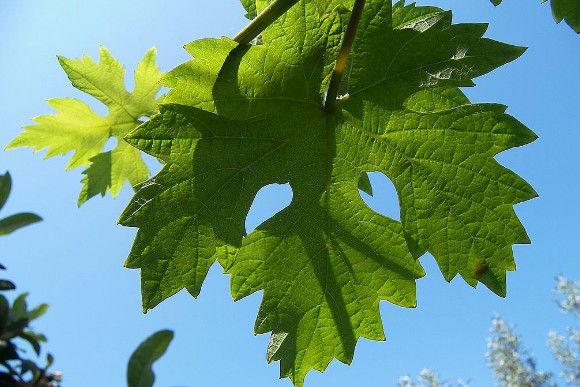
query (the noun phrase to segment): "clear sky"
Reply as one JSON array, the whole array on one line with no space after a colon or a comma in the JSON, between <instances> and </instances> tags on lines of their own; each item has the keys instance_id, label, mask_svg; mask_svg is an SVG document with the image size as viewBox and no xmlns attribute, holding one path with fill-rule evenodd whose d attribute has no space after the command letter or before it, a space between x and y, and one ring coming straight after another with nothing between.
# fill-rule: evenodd
<instances>
[{"instance_id":1,"label":"clear sky","mask_svg":"<svg viewBox=\"0 0 580 387\"><path fill-rule=\"evenodd\" d=\"M552 290L555 276L561 273L579 279L580 158L577 151L580 143L580 38L565 25L554 25L547 5L536 1L507 0L496 9L486 0L432 0L428 3L454 9L456 21L491 22L487 37L530 47L523 57L476 81L479 86L466 91L474 102L499 102L510 106L508 111L541 136L534 144L499 155L500 160L534 185L541 198L518 205L516 209L534 244L514 247L519 271L508 274L508 297L502 300L482 286L474 290L458 278L448 285L428 254L421 259L428 276L418 281L418 309L403 309L383 302L381 310L388 340L384 342L360 341L351 367L334 361L324 375L312 371L307 378L308 386L392 386L401 374L417 374L423 367L433 368L450 381L458 377L471 380L473 386L490 386L492 379L484 359L485 341L494 311L515 324L543 370L557 367L545 345L549 328L562 330L571 321L557 311ZM278 364L265 364L266 335L254 336L252 330L261 295L257 294L235 303L230 299L229 280L215 264L197 300L182 292L143 316L140 305L139 271L122 268L136 230L115 225L132 192L128 186L117 199L95 197L78 210L76 200L80 187L81 170L63 171L68 156L44 160L26 148L0 153L0 171L9 170L14 180L13 194L3 212L4 216L19 211L35 211L46 220L1 239L1 262L8 267L7 277L15 281L21 291L30 291L30 303L49 302L51 310L33 326L49 337L48 349L56 356L55 368L64 372L65 386L124 386L127 357L142 339L160 328L172 328L177 334L165 357L156 365L157 386L291 386L289 380L278 380ZM92 104L100 113L106 111L98 103L72 88L54 56L78 57L84 54L96 57L99 45L104 45L127 67L129 86L133 68L149 47L157 46L160 67L166 72L188 58L182 44L203 37L232 36L246 23L238 0L123 0L54 0L0 0L0 42L1 116L0 145L5 146L33 116L52 113L45 100L54 97L76 97ZM247 222L250 229L290 201L290 190L286 187L273 187L260 192ZM398 204L388 180L374 177L376 196L367 202L376 210L398 218Z\"/></svg>"}]
</instances>

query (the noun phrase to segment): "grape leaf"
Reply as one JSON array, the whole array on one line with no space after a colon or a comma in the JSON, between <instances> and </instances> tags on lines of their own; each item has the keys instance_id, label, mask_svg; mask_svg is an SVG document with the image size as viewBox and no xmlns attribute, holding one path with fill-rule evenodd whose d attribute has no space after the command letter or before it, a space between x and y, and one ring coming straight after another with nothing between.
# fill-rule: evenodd
<instances>
[{"instance_id":1,"label":"grape leaf","mask_svg":"<svg viewBox=\"0 0 580 387\"><path fill-rule=\"evenodd\" d=\"M556 23L560 23L563 19L576 33L580 33L580 2L577 0L551 0L551 5L552 13ZM496 6L502 3L502 0L489 0ZM542 0L543 4L549 0Z\"/></svg>"},{"instance_id":2,"label":"grape leaf","mask_svg":"<svg viewBox=\"0 0 580 387\"><path fill-rule=\"evenodd\" d=\"M138 151L124 143L121 138L141 123L140 118L151 115L158 111L156 95L160 88L161 73L156 65L156 50L153 48L147 52L135 71L135 89L131 92L126 91L124 83L124 68L114 59L106 48L101 47L99 63L95 63L89 57L73 60L58 56L58 60L74 87L93 96L106 105L109 111L107 116L102 116L94 112L87 104L72 98L49 99L48 104L56 110L58 114L41 116L34 118L36 125L25 127L23 132L8 145L7 149L24 146L31 147L36 151L47 148L46 158L75 151L66 169L82 166L89 166L84 172L83 187L78 200L79 206L94 195L111 192L112 196L116 196L126 181L133 185L143 182L150 174ZM118 143L112 151L101 153L106 141L112 137L116 138Z\"/></svg>"},{"instance_id":3,"label":"grape leaf","mask_svg":"<svg viewBox=\"0 0 580 387\"><path fill-rule=\"evenodd\" d=\"M159 174L142 184L119 220L122 225L140 228L125 266L141 269L143 304L145 311L184 288L197 297L210 265L217 259L232 277L232 294L236 300L263 289L264 293L255 328L256 333L272 332L267 360L280 360L281 374L301 385L309 369L324 370L333 357L350 364L358 338L385 339L378 307L381 299L406 307L416 306L415 280L425 274L416 258L428 251L435 257L447 281L459 274L473 287L480 281L499 295L506 295L505 272L515 269L511 245L530 242L512 207L537 195L527 183L493 159L498 152L534 141L535 135L496 104L471 104L458 87L475 85L471 80L519 57L525 49L482 38L486 24L451 24L451 13L439 9L374 0L367 1L343 86L345 92L335 113L325 112L322 102L350 12L342 8L321 8L319 2L302 0L262 33L263 45L241 46L226 38L196 40L185 47L194 59L169 72L163 81L171 88L158 114L125 137L130 144L162 160L165 165ZM374 171L382 172L392 180L400 197L401 223L374 212L362 201L357 188L361 174ZM270 183L290 183L294 194L291 204L245 237L244 220L258 189Z\"/></svg>"}]
</instances>

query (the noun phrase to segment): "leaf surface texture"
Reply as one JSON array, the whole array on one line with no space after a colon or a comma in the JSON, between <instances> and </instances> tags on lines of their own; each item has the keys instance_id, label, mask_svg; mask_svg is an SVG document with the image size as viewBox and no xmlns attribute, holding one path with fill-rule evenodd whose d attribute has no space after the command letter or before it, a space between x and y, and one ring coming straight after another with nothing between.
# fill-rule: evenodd
<instances>
[{"instance_id":1,"label":"leaf surface texture","mask_svg":"<svg viewBox=\"0 0 580 387\"><path fill-rule=\"evenodd\" d=\"M272 332L267 360L280 360L281 374L301 386L309 369L324 370L333 357L350 364L358 338L385 339L378 304L383 299L404 307L416 307L415 280L425 274L417 258L428 251L435 257L447 281L459 274L473 287L480 281L500 296L506 294L506 272L515 268L511 245L530 242L512 207L537 195L527 183L493 159L496 153L534 141L535 135L497 104L471 104L458 87L473 86L473 79L519 57L525 49L483 38L485 24L451 24L451 13L435 8L372 0L367 2L342 86L342 96L335 114L323 110L323 100L349 15L342 1L318 2L302 0L262 33L263 45L241 46L226 38L196 40L185 47L194 58L165 75L164 83L171 88L158 114L125 137L130 144L164 162L161 173L142 184L119 220L122 225L140 228L125 266L141 269L143 302L145 311L184 288L197 297L208 270L217 259L232 277L231 288L235 300L263 290L263 298L255 327L256 333ZM375 171L384 173L395 184L401 207L401 222L373 212L362 200L358 190L362 175ZM292 203L246 236L243 223L258 189L273 183L289 183L293 191Z\"/></svg>"}]
</instances>

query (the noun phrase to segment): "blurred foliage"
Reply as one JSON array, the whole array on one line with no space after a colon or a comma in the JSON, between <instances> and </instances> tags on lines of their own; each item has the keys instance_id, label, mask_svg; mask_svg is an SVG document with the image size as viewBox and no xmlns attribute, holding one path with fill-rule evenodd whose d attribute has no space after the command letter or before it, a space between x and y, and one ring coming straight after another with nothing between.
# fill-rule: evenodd
<instances>
[{"instance_id":1,"label":"blurred foliage","mask_svg":"<svg viewBox=\"0 0 580 387\"><path fill-rule=\"evenodd\" d=\"M159 359L166 351L174 336L173 332L169 330L162 330L155 333L142 342L129 359L127 370L127 381L128 387L150 387L154 385L155 376L152 370L153 363Z\"/></svg>"},{"instance_id":2,"label":"blurred foliage","mask_svg":"<svg viewBox=\"0 0 580 387\"><path fill-rule=\"evenodd\" d=\"M53 362L53 357L50 353L46 355L46 361L44 366L39 366L36 361L28 358L25 350L21 348L20 343L27 343L33 350L38 359L41 354L41 344L46 342L45 336L30 329L30 323L43 315L48 310L48 305L42 304L30 309L26 300L28 293L18 295L11 304L5 295L0 293L0 386L31 386L54 387L58 386L62 376L59 372L49 372L48 369ZM41 220L40 216L30 213L20 213L0 219L0 236L8 234L18 229ZM11 190L12 182L10 174L0 175L0 210L4 207ZM16 288L15 284L11 281L2 278L0 282L0 292L10 291ZM0 270L5 270L4 266L0 263Z\"/></svg>"},{"instance_id":3,"label":"blurred foliage","mask_svg":"<svg viewBox=\"0 0 580 387\"><path fill-rule=\"evenodd\" d=\"M496 315L492 320L491 334L487 342L487 349L486 358L496 380L496 385L510 387L540 387L557 386L554 373L538 370L536 360L523 345L521 336L516 333L512 325ZM580 330L576 327L580 316L580 281L570 280L563 276L557 276L555 290L561 298L557 303L562 313L571 315L576 326L567 327L567 335L562 335L553 331L549 332L548 345L562 368L559 374L565 381L568 386L580 386ZM469 384L460 379L453 383L442 382L437 373L428 369L423 369L416 379L406 376L400 377L397 383L397 387L447 387L454 386L465 387Z\"/></svg>"}]
</instances>

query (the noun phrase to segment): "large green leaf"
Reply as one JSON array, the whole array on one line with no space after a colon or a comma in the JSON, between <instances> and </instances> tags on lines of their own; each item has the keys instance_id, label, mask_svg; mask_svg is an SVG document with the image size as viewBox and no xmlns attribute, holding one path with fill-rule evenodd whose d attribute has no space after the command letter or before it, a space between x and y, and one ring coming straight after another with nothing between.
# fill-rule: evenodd
<instances>
[{"instance_id":1,"label":"large green leaf","mask_svg":"<svg viewBox=\"0 0 580 387\"><path fill-rule=\"evenodd\" d=\"M447 281L459 274L473 287L480 281L501 296L506 293L505 272L515 269L511 245L530 242L512 206L537 195L527 183L494 160L496 153L535 140L535 135L496 104L471 104L457 87L474 85L472 79L520 56L524 49L483 38L485 24L451 24L451 13L439 9L374 0L368 0L354 46L338 110L331 114L324 111L322 102L349 14L345 8L324 7L322 2L302 0L262 34L262 45L240 47L229 39L204 39L185 46L194 59L176 68L164 78L171 88L160 113L125 137L129 143L166 163L159 174L141 185L119 223L140 228L126 266L141 269L143 302L145 311L184 288L197 297L210 265L217 259L232 277L232 294L236 300L263 289L264 294L255 328L256 333L272 332L267 360L281 360L281 373L300 385L309 369L324 370L333 357L349 364L358 338L385 339L378 307L381 299L406 307L416 306L415 280L425 274L417 260L426 250L435 257ZM375 170L390 177L399 194L401 222L382 216L365 205L358 192L359 177ZM289 182L294 192L291 204L245 237L244 220L258 190L268 184Z\"/></svg>"},{"instance_id":2,"label":"large green leaf","mask_svg":"<svg viewBox=\"0 0 580 387\"><path fill-rule=\"evenodd\" d=\"M86 104L78 100L70 98L51 99L47 103L56 110L57 114L33 118L37 125L27 126L24 131L8 145L8 149L24 146L32 147L36 151L47 148L46 158L75 151L66 169L82 166L89 166L83 179L83 187L78 200L79 205L97 194L103 195L108 191L115 197L127 180L132 186L142 182L148 177L149 172L138 151L126 145L121 139L129 132L141 123L141 118L154 114L158 109L156 95L161 87L160 82L161 74L156 64L156 52L154 48L148 51L135 70L135 88L131 93L125 89L124 78L125 70L111 55L105 48L101 46L99 63L95 63L88 56L74 60L58 57L60 63L74 87L93 96L106 105L109 111L107 116L102 116L96 113ZM113 151L101 153L106 141L113 136L118 142Z\"/></svg>"},{"instance_id":3,"label":"large green leaf","mask_svg":"<svg viewBox=\"0 0 580 387\"><path fill-rule=\"evenodd\" d=\"M168 330L163 330L155 333L142 342L129 359L127 371L127 381L128 387L152 387L154 383L155 377L152 368L153 363L159 359L166 351L174 336L173 332Z\"/></svg>"}]
</instances>

